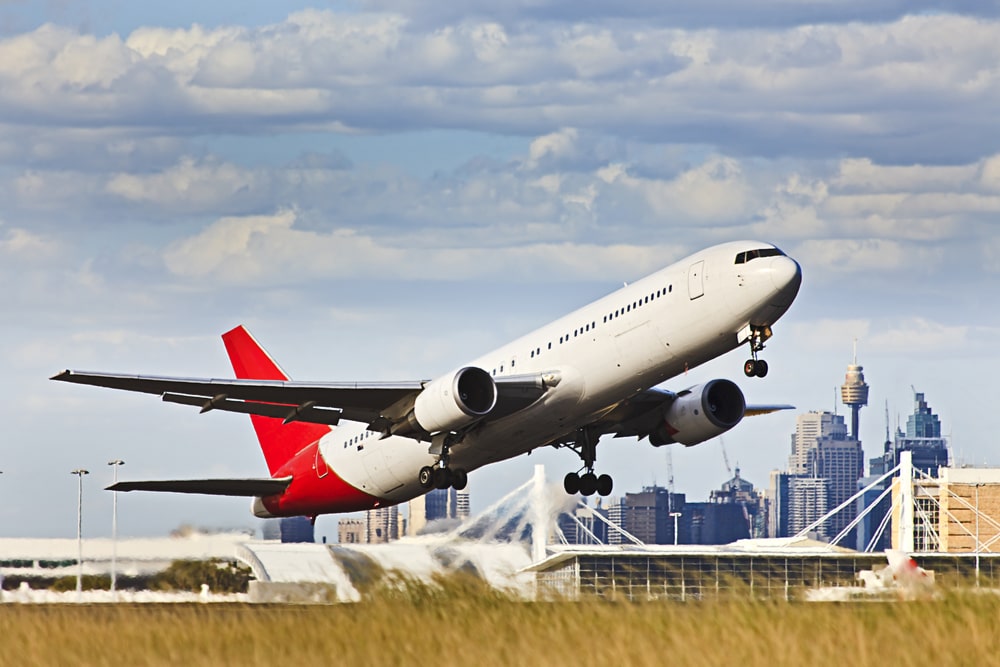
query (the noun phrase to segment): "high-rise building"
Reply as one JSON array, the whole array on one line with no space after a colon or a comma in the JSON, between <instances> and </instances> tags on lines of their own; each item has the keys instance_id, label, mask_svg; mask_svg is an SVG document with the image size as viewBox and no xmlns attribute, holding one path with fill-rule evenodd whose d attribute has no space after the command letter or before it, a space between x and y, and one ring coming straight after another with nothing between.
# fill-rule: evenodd
<instances>
[{"instance_id":1,"label":"high-rise building","mask_svg":"<svg viewBox=\"0 0 1000 667\"><path fill-rule=\"evenodd\" d=\"M365 513L365 542L370 544L377 543L385 543L399 539L399 519L398 506L393 505L388 507L382 507L370 510Z\"/></svg>"},{"instance_id":2,"label":"high-rise building","mask_svg":"<svg viewBox=\"0 0 1000 667\"><path fill-rule=\"evenodd\" d=\"M786 472L778 470L772 470L770 474L769 486L765 498L765 505L767 516L767 536L772 538L789 536L788 520L789 502L789 480L791 476Z\"/></svg>"},{"instance_id":3,"label":"high-rise building","mask_svg":"<svg viewBox=\"0 0 1000 667\"><path fill-rule=\"evenodd\" d=\"M841 439L835 436L818 438L816 448L811 452L810 475L828 480L828 511L835 509L856 494L858 481L863 476L864 462L864 455L860 441L853 439ZM826 523L826 532L831 539L839 535L856 516L857 510L856 506L847 506L830 517ZM846 538L848 544L854 544L854 536L851 532Z\"/></svg>"},{"instance_id":4,"label":"high-rise building","mask_svg":"<svg viewBox=\"0 0 1000 667\"><path fill-rule=\"evenodd\" d=\"M712 518L723 521L733 521L738 525L716 528L712 539L725 540L721 542L694 542L703 544L726 543L746 537L763 537L765 533L762 495L755 490L754 485L740 476L740 467L737 467L733 478L724 482L720 489L711 491L708 503L716 505L732 505L738 507L739 511L734 513L718 512ZM745 526L747 534L742 534ZM732 539L728 538L739 534Z\"/></svg>"},{"instance_id":5,"label":"high-rise building","mask_svg":"<svg viewBox=\"0 0 1000 667\"><path fill-rule=\"evenodd\" d=\"M646 544L673 544L672 521L669 515L670 511L670 505L669 490L663 487L653 486L645 487L640 493L626 493L623 501L624 505L624 529Z\"/></svg>"},{"instance_id":6,"label":"high-rise building","mask_svg":"<svg viewBox=\"0 0 1000 667\"><path fill-rule=\"evenodd\" d=\"M826 411L814 411L797 416L796 430L791 439L792 444L787 473L794 475L816 476L812 473L811 466L813 452L820 438L846 439L848 435L846 425L842 416Z\"/></svg>"},{"instance_id":7,"label":"high-rise building","mask_svg":"<svg viewBox=\"0 0 1000 667\"><path fill-rule=\"evenodd\" d=\"M829 479L797 475L789 477L788 537L797 534L812 524L829 511ZM815 530L816 536L822 538L828 538L832 537L825 525L820 525Z\"/></svg>"},{"instance_id":8,"label":"high-rise building","mask_svg":"<svg viewBox=\"0 0 1000 667\"><path fill-rule=\"evenodd\" d=\"M413 499L408 503L409 517L409 535L417 535L422 533L430 522L445 520L460 520L470 517L470 497L467 488L457 492L453 487L446 489L434 489L423 495Z\"/></svg>"},{"instance_id":9,"label":"high-rise building","mask_svg":"<svg viewBox=\"0 0 1000 667\"><path fill-rule=\"evenodd\" d=\"M623 497L612 501L608 506L607 510L608 514L607 516L610 522L616 526L628 530L625 526L625 498ZM617 545L622 544L626 541L620 532L612 529L608 531L607 544Z\"/></svg>"},{"instance_id":10,"label":"high-rise building","mask_svg":"<svg viewBox=\"0 0 1000 667\"><path fill-rule=\"evenodd\" d=\"M456 513L455 518L462 520L471 517L471 502L468 488L466 488L456 492Z\"/></svg>"},{"instance_id":11,"label":"high-rise building","mask_svg":"<svg viewBox=\"0 0 1000 667\"><path fill-rule=\"evenodd\" d=\"M342 544L357 544L365 542L365 521L361 519L351 518L340 518L338 521L338 541Z\"/></svg>"},{"instance_id":12,"label":"high-rise building","mask_svg":"<svg viewBox=\"0 0 1000 667\"><path fill-rule=\"evenodd\" d=\"M796 432L792 437L792 453L789 459L789 473L788 534L793 535L843 503L856 493L858 480L863 476L864 458L861 443L848 435L847 427L842 416L824 410L798 415ZM828 519L816 532L819 537L833 539L856 517L856 507L847 506ZM848 543L855 543L852 535ZM805 494L800 499L795 494Z\"/></svg>"},{"instance_id":13,"label":"high-rise building","mask_svg":"<svg viewBox=\"0 0 1000 667\"><path fill-rule=\"evenodd\" d=\"M910 451L913 468L933 477L937 476L940 470L949 464L949 455L946 439L942 437L940 420L927 404L923 393L914 392L914 413L908 416L905 432L897 428L895 436L891 438L888 420L888 406L886 410L886 436L882 456L870 458L870 474L866 486L898 465L901 452ZM857 546L860 551L871 545L874 551L890 548L890 531L884 527L888 523L892 501L887 495L869 513L857 527ZM886 480L859 500L859 506L867 506L875 502L880 494L891 485L892 480ZM875 537L881 526L882 531L877 541Z\"/></svg>"},{"instance_id":14,"label":"high-rise building","mask_svg":"<svg viewBox=\"0 0 1000 667\"><path fill-rule=\"evenodd\" d=\"M938 415L934 414L925 399L924 393L914 391L914 412L908 416L905 432L898 428L893 441L886 440L882 461L871 459L871 474L876 475L881 474L898 465L900 451L910 451L912 455L913 468L933 477L937 475L939 468L949 465L949 456L947 442L941 434L941 424Z\"/></svg>"}]
</instances>

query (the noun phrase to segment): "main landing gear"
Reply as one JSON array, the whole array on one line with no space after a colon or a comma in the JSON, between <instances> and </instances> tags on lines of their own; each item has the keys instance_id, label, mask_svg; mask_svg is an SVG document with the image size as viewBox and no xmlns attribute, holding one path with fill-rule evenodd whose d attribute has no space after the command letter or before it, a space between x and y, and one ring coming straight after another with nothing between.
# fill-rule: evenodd
<instances>
[{"instance_id":1,"label":"main landing gear","mask_svg":"<svg viewBox=\"0 0 1000 667\"><path fill-rule=\"evenodd\" d=\"M442 466L425 466L420 469L418 476L418 480L421 486L426 489L446 489L450 487L459 490L463 490L467 485L468 479L467 472L463 469L458 468L454 469Z\"/></svg>"},{"instance_id":2,"label":"main landing gear","mask_svg":"<svg viewBox=\"0 0 1000 667\"><path fill-rule=\"evenodd\" d=\"M744 372L747 377L765 377L768 372L768 363L762 359L758 359L757 353L765 348L764 341L771 337L771 331L769 327L765 326L761 326L751 325L751 334L748 341L751 349L751 358L744 363Z\"/></svg>"},{"instance_id":3,"label":"main landing gear","mask_svg":"<svg viewBox=\"0 0 1000 667\"><path fill-rule=\"evenodd\" d=\"M450 487L456 490L462 490L467 486L468 480L467 472L460 468L453 469L449 467L449 448L457 439L449 434L432 443L431 452L439 455L438 463L434 466L423 466L418 473L418 481L423 489L446 489Z\"/></svg>"},{"instance_id":4,"label":"main landing gear","mask_svg":"<svg viewBox=\"0 0 1000 667\"><path fill-rule=\"evenodd\" d=\"M577 442L564 444L579 455L585 465L580 470L587 470L582 476L579 471L568 473L564 479L564 489L567 494L573 495L579 493L587 497L596 493L602 496L609 496L613 489L613 480L609 475L605 474L598 476L594 473L594 464L596 460L596 453L597 437L586 429L580 429L577 433Z\"/></svg>"}]
</instances>

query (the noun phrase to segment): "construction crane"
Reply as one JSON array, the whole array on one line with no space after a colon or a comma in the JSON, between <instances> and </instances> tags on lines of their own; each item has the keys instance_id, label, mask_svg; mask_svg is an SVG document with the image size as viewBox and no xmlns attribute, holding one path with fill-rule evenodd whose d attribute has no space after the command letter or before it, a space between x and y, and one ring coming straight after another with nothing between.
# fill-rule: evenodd
<instances>
[{"instance_id":1,"label":"construction crane","mask_svg":"<svg viewBox=\"0 0 1000 667\"><path fill-rule=\"evenodd\" d=\"M724 463L727 471L731 479L734 475L733 471L730 465L728 457L722 436L719 436L719 441Z\"/></svg>"},{"instance_id":2,"label":"construction crane","mask_svg":"<svg viewBox=\"0 0 1000 667\"><path fill-rule=\"evenodd\" d=\"M668 508L668 512L674 512L673 501L675 491L674 482L674 471L671 451L670 447L665 447L665 451L667 466L667 470Z\"/></svg>"}]
</instances>

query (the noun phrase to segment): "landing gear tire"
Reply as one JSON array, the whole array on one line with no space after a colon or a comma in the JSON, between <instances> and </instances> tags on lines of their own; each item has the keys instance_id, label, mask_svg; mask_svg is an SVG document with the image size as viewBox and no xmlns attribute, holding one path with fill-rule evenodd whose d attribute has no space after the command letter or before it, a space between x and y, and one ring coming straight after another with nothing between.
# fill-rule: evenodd
<instances>
[{"instance_id":1,"label":"landing gear tire","mask_svg":"<svg viewBox=\"0 0 1000 667\"><path fill-rule=\"evenodd\" d=\"M427 466L423 466L418 473L418 482L422 488L427 489L434 487L434 468Z\"/></svg>"},{"instance_id":2,"label":"landing gear tire","mask_svg":"<svg viewBox=\"0 0 1000 667\"><path fill-rule=\"evenodd\" d=\"M756 376L762 378L766 376L768 372L768 365L766 361L762 359L757 359L754 364L754 372Z\"/></svg>"},{"instance_id":3,"label":"landing gear tire","mask_svg":"<svg viewBox=\"0 0 1000 667\"><path fill-rule=\"evenodd\" d=\"M580 490L580 476L574 472L570 472L564 478L564 490L569 495L576 495Z\"/></svg>"},{"instance_id":4,"label":"landing gear tire","mask_svg":"<svg viewBox=\"0 0 1000 667\"><path fill-rule=\"evenodd\" d=\"M588 472L581 476L580 477L580 493L585 496L591 496L597 491L598 483L597 477L593 472Z\"/></svg>"},{"instance_id":5,"label":"landing gear tire","mask_svg":"<svg viewBox=\"0 0 1000 667\"><path fill-rule=\"evenodd\" d=\"M468 478L466 471L462 469L456 469L451 472L451 486L458 491L462 490L467 486Z\"/></svg>"},{"instance_id":6,"label":"landing gear tire","mask_svg":"<svg viewBox=\"0 0 1000 667\"><path fill-rule=\"evenodd\" d=\"M596 481L596 491L601 496L606 496L610 495L613 489L613 479L608 474L601 474Z\"/></svg>"},{"instance_id":7,"label":"landing gear tire","mask_svg":"<svg viewBox=\"0 0 1000 667\"><path fill-rule=\"evenodd\" d=\"M744 372L747 377L754 377L756 374L756 367L757 361L753 359L748 359L744 365Z\"/></svg>"},{"instance_id":8,"label":"landing gear tire","mask_svg":"<svg viewBox=\"0 0 1000 667\"><path fill-rule=\"evenodd\" d=\"M452 475L450 470L446 468L435 468L433 471L433 486L437 489L446 489L450 487L452 483Z\"/></svg>"}]
</instances>

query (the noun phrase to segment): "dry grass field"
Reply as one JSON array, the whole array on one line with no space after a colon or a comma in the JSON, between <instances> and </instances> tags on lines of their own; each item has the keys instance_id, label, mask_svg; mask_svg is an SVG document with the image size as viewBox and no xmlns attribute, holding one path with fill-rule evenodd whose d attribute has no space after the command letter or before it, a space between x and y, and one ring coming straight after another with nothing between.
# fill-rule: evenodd
<instances>
[{"instance_id":1,"label":"dry grass field","mask_svg":"<svg viewBox=\"0 0 1000 667\"><path fill-rule=\"evenodd\" d=\"M242 665L462 665L466 667L497 665L737 665L741 667L833 664L857 666L1000 665L1000 597L992 594L949 594L934 600L913 602L819 603L758 602L734 600L643 604L604 601L524 603L473 586L451 585L442 591L388 592L359 604L324 606L176 605L0 606L1 665Z\"/></svg>"}]
</instances>

